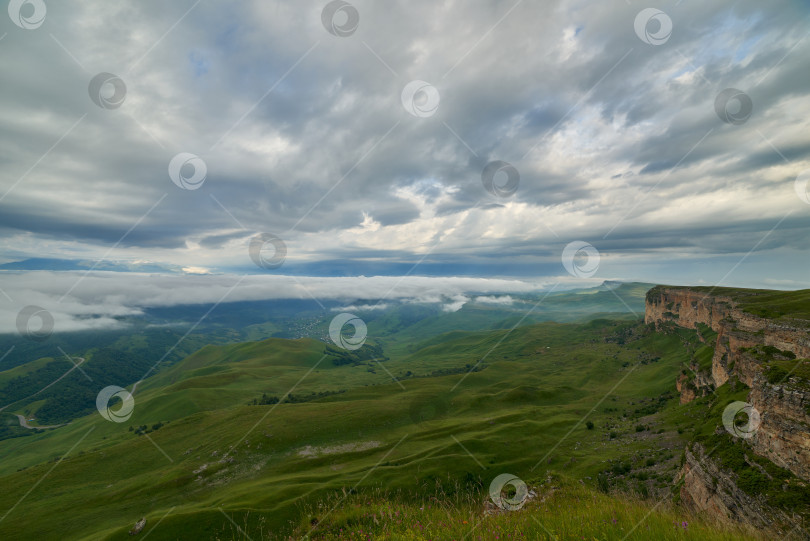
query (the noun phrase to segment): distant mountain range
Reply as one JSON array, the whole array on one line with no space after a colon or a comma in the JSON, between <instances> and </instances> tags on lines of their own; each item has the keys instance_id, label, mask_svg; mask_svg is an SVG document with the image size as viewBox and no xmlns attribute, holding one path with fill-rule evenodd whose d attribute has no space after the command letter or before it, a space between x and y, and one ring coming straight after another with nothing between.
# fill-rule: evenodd
<instances>
[{"instance_id":1,"label":"distant mountain range","mask_svg":"<svg viewBox=\"0 0 810 541\"><path fill-rule=\"evenodd\" d=\"M180 267L163 265L158 263L148 262L141 263L129 262L60 259L56 258L29 258L22 260L0 264L0 270L19 271L86 271L90 269L101 271L158 273L165 272L175 273L183 271Z\"/></svg>"}]
</instances>

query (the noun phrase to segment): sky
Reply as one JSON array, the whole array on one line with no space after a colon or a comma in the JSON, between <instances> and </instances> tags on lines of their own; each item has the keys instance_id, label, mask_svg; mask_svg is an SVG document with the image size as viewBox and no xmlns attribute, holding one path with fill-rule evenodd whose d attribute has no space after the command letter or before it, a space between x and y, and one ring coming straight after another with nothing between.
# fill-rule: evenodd
<instances>
[{"instance_id":1,"label":"sky","mask_svg":"<svg viewBox=\"0 0 810 541\"><path fill-rule=\"evenodd\" d=\"M423 296L443 289L448 299L467 291L517 293L536 287L590 285L605 279L792 289L809 287L810 165L810 6L802 0L638 3L634 0L460 1L151 1L134 2L11 0L0 19L0 331L9 331L20 308L33 303L64 314L66 323L93 316L97 324L147 302L165 303L171 289L185 292L185 302L216 302L221 284L253 284L255 295L363 299L380 294L361 277L380 277L392 297ZM401 283L422 285L403 293Z\"/></svg>"}]
</instances>

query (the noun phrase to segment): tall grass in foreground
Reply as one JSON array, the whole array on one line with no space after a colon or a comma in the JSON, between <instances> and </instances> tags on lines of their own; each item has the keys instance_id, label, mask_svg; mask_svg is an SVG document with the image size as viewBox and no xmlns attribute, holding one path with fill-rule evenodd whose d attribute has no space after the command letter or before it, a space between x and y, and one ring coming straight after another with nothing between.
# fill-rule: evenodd
<instances>
[{"instance_id":1,"label":"tall grass in foreground","mask_svg":"<svg viewBox=\"0 0 810 541\"><path fill-rule=\"evenodd\" d=\"M575 481L553 476L540 485L529 484L538 495L529 500L521 510L509 512L497 510L485 514L484 491L457 491L452 496L424 493L418 498L400 493L392 494L380 489L354 494L337 494L306 510L291 539L326 540L499 540L585 540L589 541L628 540L681 540L710 541L752 539L756 540L773 539L771 535L739 527L717 525L688 513L666 501L658 502L620 494L607 495L589 488Z\"/></svg>"}]
</instances>

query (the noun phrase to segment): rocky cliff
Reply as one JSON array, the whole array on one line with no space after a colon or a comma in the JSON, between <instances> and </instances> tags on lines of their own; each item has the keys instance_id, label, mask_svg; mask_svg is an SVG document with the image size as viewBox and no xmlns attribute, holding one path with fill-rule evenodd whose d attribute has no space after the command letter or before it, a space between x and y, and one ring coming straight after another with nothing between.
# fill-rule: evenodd
<instances>
[{"instance_id":1,"label":"rocky cliff","mask_svg":"<svg viewBox=\"0 0 810 541\"><path fill-rule=\"evenodd\" d=\"M710 292L697 291L687 288L671 288L659 286L647 292L645 315L645 322L658 325L667 322L686 328L697 329L697 323L705 324L718 334L712 366L712 377L715 387L724 384L728 379L730 371L729 366L738 360L747 361L740 356L741 350L761 345L774 347L780 350L792 352L797 358L810 359L810 326L806 320L773 320L756 316L745 311L731 297L714 295ZM737 366L737 372L743 382L750 386L757 371L753 366Z\"/></svg>"},{"instance_id":2,"label":"rocky cliff","mask_svg":"<svg viewBox=\"0 0 810 541\"><path fill-rule=\"evenodd\" d=\"M706 512L724 523L742 522L754 525L758 528L771 528L775 521L774 511L764 503L745 493L737 487L735 475L718 467L717 463L708 456L705 448L698 442L685 451L685 459L681 474L682 485L680 492L681 502L693 509Z\"/></svg>"},{"instance_id":3,"label":"rocky cliff","mask_svg":"<svg viewBox=\"0 0 810 541\"><path fill-rule=\"evenodd\" d=\"M711 393L734 378L751 389L746 401L760 414L761 424L745 442L746 448L805 481L810 480L810 382L807 378L810 353L810 322L804 319L780 317L772 318L761 317L746 310L746 305L730 295L716 294L710 290L658 286L647 292L645 322L662 329L673 325L696 330L700 336L701 324L709 327L716 335L710 370L701 370L694 361L675 383L683 404ZM759 501L737 488L734 472L723 470L713 458L708 456L698 443L686 450L685 461L680 476L682 482L680 495L683 502L694 509L708 512L723 520L748 522L759 527L772 525L774 510L767 511L765 502ZM791 370L780 368L789 365Z\"/></svg>"},{"instance_id":4,"label":"rocky cliff","mask_svg":"<svg viewBox=\"0 0 810 541\"><path fill-rule=\"evenodd\" d=\"M769 347L780 358L810 359L810 326L806 320L772 320L749 314L731 298L685 288L659 287L649 290L646 301L645 322L659 326L670 324L697 330L699 324L704 324L717 333L710 375L697 372L690 386L680 376L676 384L684 403L705 392L707 387L718 387L726 383L731 375L752 389L748 400L761 414L761 424L751 440L754 451L806 480L810 479L810 414L810 393L800 378L788 377L781 381L769 382L765 373L766 365L758 348Z\"/></svg>"}]
</instances>

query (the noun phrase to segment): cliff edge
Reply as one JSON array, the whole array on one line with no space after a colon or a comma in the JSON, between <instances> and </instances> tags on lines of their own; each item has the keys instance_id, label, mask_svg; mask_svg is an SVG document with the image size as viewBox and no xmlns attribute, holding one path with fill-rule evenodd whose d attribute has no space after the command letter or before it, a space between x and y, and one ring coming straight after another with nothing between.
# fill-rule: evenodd
<instances>
[{"instance_id":1,"label":"cliff edge","mask_svg":"<svg viewBox=\"0 0 810 541\"><path fill-rule=\"evenodd\" d=\"M759 417L749 424L751 431L734 444L741 449L747 463L754 464L747 451L798 477L794 484L810 480L810 327L810 318L806 315L810 292L781 292L724 288L699 288L655 286L646 295L645 323L654 325L661 333L679 327L694 330L700 340L714 346L710 364L694 359L675 382L683 404L705 396L709 404L717 400L717 390L727 384L737 388L749 388L746 402ZM767 502L738 488L738 474L726 468L700 445L694 442L685 452L685 462L680 474L680 498L688 506L708 513L722 520L748 522L759 527L768 525L782 513L768 508ZM726 430L719 425L715 432L722 435ZM760 466L764 475L773 476Z\"/></svg>"}]
</instances>

